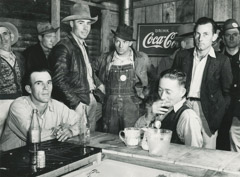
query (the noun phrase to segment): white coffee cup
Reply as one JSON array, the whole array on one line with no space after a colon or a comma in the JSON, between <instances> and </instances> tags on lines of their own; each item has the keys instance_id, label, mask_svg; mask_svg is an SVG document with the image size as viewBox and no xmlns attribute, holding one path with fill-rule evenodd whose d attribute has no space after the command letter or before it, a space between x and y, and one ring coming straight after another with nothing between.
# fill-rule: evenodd
<instances>
[{"instance_id":1,"label":"white coffee cup","mask_svg":"<svg viewBox=\"0 0 240 177\"><path fill-rule=\"evenodd\" d=\"M131 127L127 127L129 128L125 128L125 129L120 131L119 134L120 139L129 147L136 147L138 146L141 139L140 136L141 130L139 128ZM124 136L121 135L124 134Z\"/></svg>"}]
</instances>

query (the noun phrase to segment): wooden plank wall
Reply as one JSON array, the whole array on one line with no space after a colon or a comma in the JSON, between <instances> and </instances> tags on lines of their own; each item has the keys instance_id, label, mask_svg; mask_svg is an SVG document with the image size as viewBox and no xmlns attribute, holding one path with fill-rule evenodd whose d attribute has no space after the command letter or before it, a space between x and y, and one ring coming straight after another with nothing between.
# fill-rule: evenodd
<instances>
[{"instance_id":1,"label":"wooden plank wall","mask_svg":"<svg viewBox=\"0 0 240 177\"><path fill-rule=\"evenodd\" d=\"M43 21L47 21L51 22L51 0L0 0L0 21L7 21L12 23L18 28L19 34L19 39L17 43L13 46L14 50L22 51L29 46L36 44L38 40L37 37L37 32L36 28L37 22ZM91 12L93 16L99 15L99 21L93 25L92 24L92 29L86 41L89 48L89 52L90 56L94 59L100 55L101 37L101 10L98 8L90 7ZM61 19L69 15L70 6L74 3L67 0L61 0L60 9L61 9L60 18ZM65 36L71 29L68 25L61 23L61 37Z\"/></svg>"},{"instance_id":2,"label":"wooden plank wall","mask_svg":"<svg viewBox=\"0 0 240 177\"><path fill-rule=\"evenodd\" d=\"M142 0L134 2L134 37L137 38L137 23L178 23L195 22L199 18L205 16L212 18L216 21L224 21L230 18L234 18L240 23L240 0ZM171 62L168 57L150 57L152 64L156 70L156 74L159 74L163 70L171 66Z\"/></svg>"}]
</instances>

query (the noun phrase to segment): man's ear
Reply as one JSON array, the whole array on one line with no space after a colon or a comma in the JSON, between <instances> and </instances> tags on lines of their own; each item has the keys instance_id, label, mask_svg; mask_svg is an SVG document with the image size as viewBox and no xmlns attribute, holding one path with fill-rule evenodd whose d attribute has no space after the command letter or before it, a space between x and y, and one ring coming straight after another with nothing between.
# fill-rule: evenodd
<instances>
[{"instance_id":1,"label":"man's ear","mask_svg":"<svg viewBox=\"0 0 240 177\"><path fill-rule=\"evenodd\" d=\"M12 34L10 34L11 38L12 43L14 40L14 34L10 33Z\"/></svg>"},{"instance_id":2,"label":"man's ear","mask_svg":"<svg viewBox=\"0 0 240 177\"><path fill-rule=\"evenodd\" d=\"M42 35L38 35L38 38L41 43L42 40Z\"/></svg>"},{"instance_id":3,"label":"man's ear","mask_svg":"<svg viewBox=\"0 0 240 177\"><path fill-rule=\"evenodd\" d=\"M182 87L181 90L181 97L183 98L185 96L186 92L186 88L184 87Z\"/></svg>"},{"instance_id":4,"label":"man's ear","mask_svg":"<svg viewBox=\"0 0 240 177\"><path fill-rule=\"evenodd\" d=\"M216 32L213 36L212 42L213 41L217 40L218 36L218 34Z\"/></svg>"},{"instance_id":5,"label":"man's ear","mask_svg":"<svg viewBox=\"0 0 240 177\"><path fill-rule=\"evenodd\" d=\"M73 28L73 21L70 21L70 27Z\"/></svg>"},{"instance_id":6,"label":"man's ear","mask_svg":"<svg viewBox=\"0 0 240 177\"><path fill-rule=\"evenodd\" d=\"M129 43L129 46L132 46L133 42L131 40Z\"/></svg>"},{"instance_id":7,"label":"man's ear","mask_svg":"<svg viewBox=\"0 0 240 177\"><path fill-rule=\"evenodd\" d=\"M25 89L29 94L33 93L31 91L31 89L30 85L27 85L26 84Z\"/></svg>"}]
</instances>

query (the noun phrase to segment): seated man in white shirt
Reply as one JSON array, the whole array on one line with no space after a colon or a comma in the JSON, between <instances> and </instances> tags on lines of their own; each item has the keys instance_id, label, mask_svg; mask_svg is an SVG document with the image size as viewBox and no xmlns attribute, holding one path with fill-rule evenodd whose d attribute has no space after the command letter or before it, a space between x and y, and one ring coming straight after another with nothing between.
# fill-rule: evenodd
<instances>
[{"instance_id":1,"label":"seated man in white shirt","mask_svg":"<svg viewBox=\"0 0 240 177\"><path fill-rule=\"evenodd\" d=\"M83 127L80 128L79 125L83 125L82 120L75 111L70 109L62 103L56 100L52 99L51 100L52 86L53 88L51 74L45 69L39 69L34 71L30 71L26 78L26 82L25 90L31 95L20 97L13 102L10 108L9 114L7 120L6 126L4 130L3 135L0 141L0 150L6 151L12 149L26 145L28 132L32 118L33 109L37 109L39 122L41 129L41 141L45 141L47 140L56 138L60 141L64 141L73 136L77 135Z\"/></svg>"},{"instance_id":2,"label":"seated man in white shirt","mask_svg":"<svg viewBox=\"0 0 240 177\"><path fill-rule=\"evenodd\" d=\"M161 128L168 129L173 131L171 142L174 143L189 145L189 146L202 147L203 141L201 131L201 121L195 112L186 105L186 97L185 99L186 91L185 87L186 79L186 74L175 69L170 69L163 72L160 79L158 93L161 99L156 101L148 108L148 114L139 118L135 125L137 127L147 127L152 122L157 120L161 121Z\"/></svg>"}]
</instances>

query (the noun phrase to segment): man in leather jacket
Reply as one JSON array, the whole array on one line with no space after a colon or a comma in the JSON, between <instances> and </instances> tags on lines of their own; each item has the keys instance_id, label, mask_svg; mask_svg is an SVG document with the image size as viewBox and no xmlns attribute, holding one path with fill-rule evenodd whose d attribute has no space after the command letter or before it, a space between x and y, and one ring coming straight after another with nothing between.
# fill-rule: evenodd
<instances>
[{"instance_id":1,"label":"man in leather jacket","mask_svg":"<svg viewBox=\"0 0 240 177\"><path fill-rule=\"evenodd\" d=\"M53 73L53 97L58 100L62 101L64 103L70 108L75 110L80 116L85 118L87 124L90 124L91 132L95 130L96 123L95 118L95 114L97 103L95 97L94 99L93 90L98 89L102 90L104 93L104 86L96 76L92 69L91 65L91 61L88 56L87 47L85 41L91 29L91 25L97 21L98 17L91 17L89 7L88 5L80 4L74 4L70 11L71 15L64 18L62 22L69 24L72 30L70 34L58 42L52 50L49 57L49 62L50 68Z\"/></svg>"}]
</instances>

